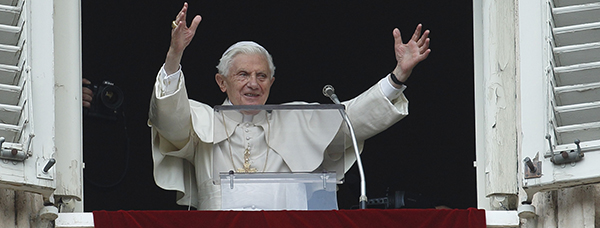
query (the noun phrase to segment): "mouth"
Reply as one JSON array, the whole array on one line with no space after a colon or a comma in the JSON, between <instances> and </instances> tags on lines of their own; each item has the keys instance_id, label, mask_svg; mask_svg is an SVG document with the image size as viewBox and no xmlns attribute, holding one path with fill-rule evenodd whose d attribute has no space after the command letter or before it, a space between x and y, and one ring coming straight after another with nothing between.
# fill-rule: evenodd
<instances>
[{"instance_id":1,"label":"mouth","mask_svg":"<svg viewBox=\"0 0 600 228\"><path fill-rule=\"evenodd\" d=\"M254 98L256 98L260 96L259 94L253 93L248 93L244 94L245 97Z\"/></svg>"},{"instance_id":2,"label":"mouth","mask_svg":"<svg viewBox=\"0 0 600 228\"><path fill-rule=\"evenodd\" d=\"M238 102L239 104L250 105L263 105L265 102L267 94L257 91L244 91L238 94L240 95L238 96L240 100Z\"/></svg>"}]
</instances>

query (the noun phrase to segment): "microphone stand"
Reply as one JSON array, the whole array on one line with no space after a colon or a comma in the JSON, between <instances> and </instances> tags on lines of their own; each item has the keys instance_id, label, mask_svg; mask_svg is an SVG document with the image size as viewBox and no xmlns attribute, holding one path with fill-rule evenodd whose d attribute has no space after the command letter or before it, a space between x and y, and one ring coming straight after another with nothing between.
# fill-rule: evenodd
<instances>
[{"instance_id":1,"label":"microphone stand","mask_svg":"<svg viewBox=\"0 0 600 228\"><path fill-rule=\"evenodd\" d=\"M351 136L358 167L359 171L360 179L361 179L360 186L361 195L359 198L359 208L362 209L366 209L367 201L368 199L366 195L366 183L365 179L364 172L360 155L358 148L356 137L354 132L353 127L347 115L344 110L340 109L340 112L348 126Z\"/></svg>"},{"instance_id":2,"label":"microphone stand","mask_svg":"<svg viewBox=\"0 0 600 228\"><path fill-rule=\"evenodd\" d=\"M366 195L366 184L363 166L362 167L362 162L359 151L355 133L352 125L347 114L343 109L339 109L339 111L347 125L349 129L352 141L355 154L356 160L358 166L360 179L360 190L361 194L359 198L359 209L366 209L368 199ZM335 94L332 86L326 85L323 90L324 95L328 97L336 104L341 104L341 103Z\"/></svg>"}]
</instances>

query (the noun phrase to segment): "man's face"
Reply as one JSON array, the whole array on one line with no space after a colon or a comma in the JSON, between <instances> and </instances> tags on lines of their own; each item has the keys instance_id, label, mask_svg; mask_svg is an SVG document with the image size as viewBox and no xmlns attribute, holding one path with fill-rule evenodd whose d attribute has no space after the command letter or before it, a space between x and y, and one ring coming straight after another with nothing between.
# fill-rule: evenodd
<instances>
[{"instance_id":1,"label":"man's face","mask_svg":"<svg viewBox=\"0 0 600 228\"><path fill-rule=\"evenodd\" d=\"M264 105L269 95L270 88L273 83L275 78L271 76L268 62L264 56L260 54L245 54L241 53L234 57L227 77L217 74L215 78L222 92L226 92L230 101L234 105Z\"/></svg>"}]
</instances>

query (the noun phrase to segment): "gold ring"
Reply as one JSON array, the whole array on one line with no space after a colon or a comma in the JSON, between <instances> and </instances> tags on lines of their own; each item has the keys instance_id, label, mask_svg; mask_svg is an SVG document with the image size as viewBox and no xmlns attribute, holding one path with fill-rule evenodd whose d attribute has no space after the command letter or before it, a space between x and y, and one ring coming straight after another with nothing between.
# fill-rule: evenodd
<instances>
[{"instance_id":1,"label":"gold ring","mask_svg":"<svg viewBox=\"0 0 600 228\"><path fill-rule=\"evenodd\" d=\"M172 28L175 29L178 25L178 24L175 20L173 21L172 22Z\"/></svg>"}]
</instances>

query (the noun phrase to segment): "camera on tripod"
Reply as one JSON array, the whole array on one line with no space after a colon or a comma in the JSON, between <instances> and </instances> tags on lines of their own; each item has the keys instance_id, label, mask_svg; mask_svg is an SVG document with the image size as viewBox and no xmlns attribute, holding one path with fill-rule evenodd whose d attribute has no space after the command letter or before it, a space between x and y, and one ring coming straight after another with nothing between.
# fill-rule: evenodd
<instances>
[{"instance_id":1,"label":"camera on tripod","mask_svg":"<svg viewBox=\"0 0 600 228\"><path fill-rule=\"evenodd\" d=\"M107 81L103 81L100 85L92 84L85 84L82 86L89 88L93 94L91 103L90 108L84 108L84 115L94 117L111 120L117 120L121 117L123 112L122 107L124 100L124 95L122 91L119 87L115 86L114 83Z\"/></svg>"}]
</instances>

